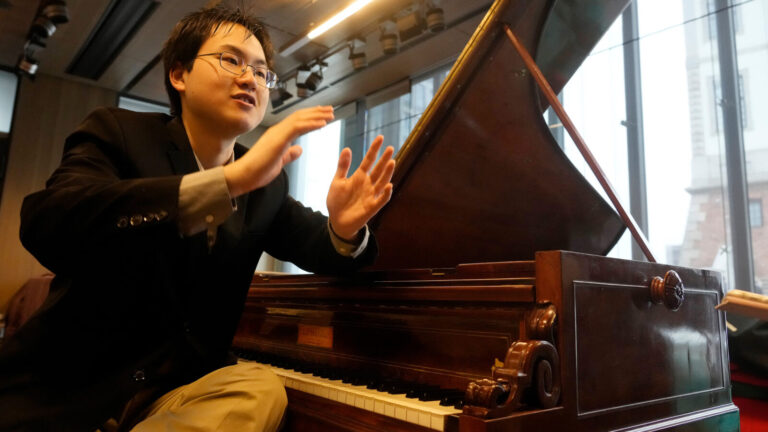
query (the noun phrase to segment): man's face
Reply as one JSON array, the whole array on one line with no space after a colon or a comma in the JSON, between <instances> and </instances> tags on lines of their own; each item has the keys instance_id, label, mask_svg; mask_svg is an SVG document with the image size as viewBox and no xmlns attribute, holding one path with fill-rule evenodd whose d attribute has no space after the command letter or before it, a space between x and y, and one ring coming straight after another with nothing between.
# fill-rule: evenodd
<instances>
[{"instance_id":1,"label":"man's face","mask_svg":"<svg viewBox=\"0 0 768 432\"><path fill-rule=\"evenodd\" d=\"M184 70L181 87L174 85L180 93L182 104L182 116L186 124L193 121L210 131L219 134L224 138L232 138L252 130L262 121L269 98L269 91L257 83L250 68L243 74L235 74L221 68L219 55L209 55L196 58L190 71ZM249 65L266 67L266 58L260 42L245 27L236 24L224 23L201 45L198 55L217 53L224 51L241 56Z\"/></svg>"}]
</instances>

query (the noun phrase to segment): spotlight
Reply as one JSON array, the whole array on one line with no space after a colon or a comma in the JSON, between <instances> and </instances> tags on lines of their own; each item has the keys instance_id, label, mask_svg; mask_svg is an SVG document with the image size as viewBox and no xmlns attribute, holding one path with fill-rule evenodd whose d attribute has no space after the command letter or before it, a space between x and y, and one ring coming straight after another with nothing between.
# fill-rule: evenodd
<instances>
[{"instance_id":1,"label":"spotlight","mask_svg":"<svg viewBox=\"0 0 768 432\"><path fill-rule=\"evenodd\" d=\"M280 82L277 88L273 89L270 93L270 98L273 110L281 105L287 100L294 96L288 92L285 87L285 82Z\"/></svg>"},{"instance_id":2,"label":"spotlight","mask_svg":"<svg viewBox=\"0 0 768 432\"><path fill-rule=\"evenodd\" d=\"M398 42L397 35L393 33L389 34L382 34L380 38L380 42L382 47L383 52L385 55L389 55L397 53L398 49Z\"/></svg>"},{"instance_id":3,"label":"spotlight","mask_svg":"<svg viewBox=\"0 0 768 432\"><path fill-rule=\"evenodd\" d=\"M348 58L352 63L354 69L357 70L364 69L367 65L367 61L366 54L363 52L359 53L350 53Z\"/></svg>"},{"instance_id":4,"label":"spotlight","mask_svg":"<svg viewBox=\"0 0 768 432\"><path fill-rule=\"evenodd\" d=\"M61 0L52 0L45 5L42 10L42 14L49 19L52 23L57 24L61 24L69 22L69 16L65 1Z\"/></svg>"},{"instance_id":5,"label":"spotlight","mask_svg":"<svg viewBox=\"0 0 768 432\"><path fill-rule=\"evenodd\" d=\"M426 26L421 15L421 11L417 8L397 18L397 25L400 41L403 42L421 34Z\"/></svg>"},{"instance_id":6,"label":"spotlight","mask_svg":"<svg viewBox=\"0 0 768 432\"><path fill-rule=\"evenodd\" d=\"M444 16L443 9L434 7L427 11L426 16L426 25L430 32L435 33L439 32L445 29Z\"/></svg>"},{"instance_id":7,"label":"spotlight","mask_svg":"<svg viewBox=\"0 0 768 432\"><path fill-rule=\"evenodd\" d=\"M297 83L301 83L305 82L310 75L311 71L310 67L304 64L303 64L298 67L296 79Z\"/></svg>"},{"instance_id":8,"label":"spotlight","mask_svg":"<svg viewBox=\"0 0 768 432\"><path fill-rule=\"evenodd\" d=\"M38 61L34 59L31 55L27 54L22 54L19 58L16 68L18 72L22 73L28 77L33 79L37 71L38 67Z\"/></svg>"},{"instance_id":9,"label":"spotlight","mask_svg":"<svg viewBox=\"0 0 768 432\"><path fill-rule=\"evenodd\" d=\"M386 20L380 24L380 31L381 35L379 40L381 45L382 50L385 55L389 55L397 53L398 49L398 38L396 32L396 26L394 22L390 20Z\"/></svg>"},{"instance_id":10,"label":"spotlight","mask_svg":"<svg viewBox=\"0 0 768 432\"><path fill-rule=\"evenodd\" d=\"M40 48L46 48L46 44L43 41L39 36L35 34L31 34L25 45L25 48L36 46Z\"/></svg>"},{"instance_id":11,"label":"spotlight","mask_svg":"<svg viewBox=\"0 0 768 432\"><path fill-rule=\"evenodd\" d=\"M322 81L323 77L323 67L327 67L327 64L323 62L319 62L317 65L317 70L313 71L306 79L304 83L307 89L313 92L317 90L318 87Z\"/></svg>"},{"instance_id":12,"label":"spotlight","mask_svg":"<svg viewBox=\"0 0 768 432\"><path fill-rule=\"evenodd\" d=\"M37 36L41 38L46 38L52 36L56 29L56 26L48 17L40 15L35 18L30 29L30 34Z\"/></svg>"},{"instance_id":13,"label":"spotlight","mask_svg":"<svg viewBox=\"0 0 768 432\"><path fill-rule=\"evenodd\" d=\"M305 84L297 82L296 86L297 96L301 98L306 98L312 95L313 92L307 88Z\"/></svg>"},{"instance_id":14,"label":"spotlight","mask_svg":"<svg viewBox=\"0 0 768 432\"><path fill-rule=\"evenodd\" d=\"M349 42L349 48L350 52L348 58L351 62L353 66L354 70L359 70L367 67L367 60L365 50L366 43L363 39L355 38Z\"/></svg>"}]
</instances>

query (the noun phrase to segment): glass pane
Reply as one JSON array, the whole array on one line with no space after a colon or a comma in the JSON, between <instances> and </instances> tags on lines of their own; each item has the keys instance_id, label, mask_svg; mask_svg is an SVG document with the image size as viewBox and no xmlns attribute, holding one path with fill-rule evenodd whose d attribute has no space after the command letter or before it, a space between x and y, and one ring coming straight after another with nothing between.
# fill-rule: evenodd
<instances>
[{"instance_id":1,"label":"glass pane","mask_svg":"<svg viewBox=\"0 0 768 432\"><path fill-rule=\"evenodd\" d=\"M706 157L702 148L692 144L701 138L702 126L708 121L703 117L705 103L696 89L703 83L689 82L695 72L691 70L691 58L696 55L696 47L709 41L708 35L697 32L708 31L709 27L705 14L689 11L695 1L644 0L638 3L643 112L649 235L652 250L658 261L672 264L704 268L712 268L725 238L721 206L707 206L716 202L722 202L722 188L719 176L703 178L700 171L693 167ZM713 212L707 222L707 231L703 232L697 218L704 206ZM709 154L716 159L720 157L719 147L714 147ZM701 188L704 182L711 186L704 192ZM689 45L697 40L693 50ZM688 23L694 15L699 18ZM720 271L728 270L721 266Z\"/></svg>"},{"instance_id":2,"label":"glass pane","mask_svg":"<svg viewBox=\"0 0 768 432\"><path fill-rule=\"evenodd\" d=\"M743 131L750 207L749 209L754 271L756 291L768 294L768 229L763 221L765 203L768 203L768 123L761 121L768 113L768 82L765 78L768 74L768 29L765 24L765 20L768 15L768 1L754 1L752 2L736 2L732 9L736 28L736 45L739 73L741 77L741 104L744 127Z\"/></svg>"},{"instance_id":3,"label":"glass pane","mask_svg":"<svg viewBox=\"0 0 768 432\"><path fill-rule=\"evenodd\" d=\"M137 112L158 112L168 114L170 115L170 108L166 106L150 102L124 96L120 96L118 102L118 107L121 108Z\"/></svg>"},{"instance_id":4,"label":"glass pane","mask_svg":"<svg viewBox=\"0 0 768 432\"><path fill-rule=\"evenodd\" d=\"M327 215L326 199L331 182L336 170L339 153L339 144L341 137L342 120L337 120L318 130L314 131L299 138L298 143L302 148L302 155L297 161L293 162L292 172L293 176L290 181L294 184L292 196L306 206ZM307 273L291 263L283 263L282 271L292 273Z\"/></svg>"},{"instance_id":5,"label":"glass pane","mask_svg":"<svg viewBox=\"0 0 768 432\"><path fill-rule=\"evenodd\" d=\"M626 130L622 124L625 119L622 31L621 19L618 19L609 29L562 91L563 104L566 111L609 180L624 206L628 209L629 192L627 170ZM565 151L571 161L597 191L609 202L607 196L581 154L567 133L564 133ZM609 255L614 257L631 258L631 246L629 234L625 233Z\"/></svg>"},{"instance_id":6,"label":"glass pane","mask_svg":"<svg viewBox=\"0 0 768 432\"><path fill-rule=\"evenodd\" d=\"M439 68L429 74L413 81L411 85L411 92L376 106L369 107L366 115L365 140L365 146L369 145L377 135L383 135L385 145L394 146L396 153L405 141L413 128L431 101L435 93L450 70L450 65Z\"/></svg>"},{"instance_id":7,"label":"glass pane","mask_svg":"<svg viewBox=\"0 0 768 432\"><path fill-rule=\"evenodd\" d=\"M18 80L16 75L10 72L4 71L0 71L0 134L3 133L7 134L10 130L16 93L17 82Z\"/></svg>"}]
</instances>

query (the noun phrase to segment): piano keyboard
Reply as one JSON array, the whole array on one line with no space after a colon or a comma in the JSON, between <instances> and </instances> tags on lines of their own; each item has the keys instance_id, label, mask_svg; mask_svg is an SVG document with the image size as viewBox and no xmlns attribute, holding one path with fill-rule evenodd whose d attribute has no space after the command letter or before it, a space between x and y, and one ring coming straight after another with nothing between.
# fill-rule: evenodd
<instances>
[{"instance_id":1,"label":"piano keyboard","mask_svg":"<svg viewBox=\"0 0 768 432\"><path fill-rule=\"evenodd\" d=\"M393 394L368 388L364 385L357 385L345 383L339 380L332 380L259 362L254 362L272 370L281 380L286 388L290 388L361 409L370 411L435 430L444 430L444 417L453 414L460 414L462 411L452 406L442 406L439 400L431 401L421 401L417 399L407 398L405 394ZM241 363L254 361L240 358Z\"/></svg>"}]
</instances>

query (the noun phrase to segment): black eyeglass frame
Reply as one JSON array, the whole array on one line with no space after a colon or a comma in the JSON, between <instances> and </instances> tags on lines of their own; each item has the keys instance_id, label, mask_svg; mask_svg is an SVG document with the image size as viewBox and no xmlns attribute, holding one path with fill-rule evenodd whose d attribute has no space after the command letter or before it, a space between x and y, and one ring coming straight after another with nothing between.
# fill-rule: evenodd
<instances>
[{"instance_id":1,"label":"black eyeglass frame","mask_svg":"<svg viewBox=\"0 0 768 432\"><path fill-rule=\"evenodd\" d=\"M221 68L226 71L235 74L243 75L249 67L250 67L255 78L258 84L270 90L277 87L278 77L276 73L268 68L255 66L245 63L244 59L238 54L226 51L222 51L220 52L215 52L197 55L196 57L215 56L219 56L219 63ZM229 67L224 64L223 59L224 54L228 54L238 59L242 66L237 66L241 68L239 72L236 70L228 68L236 65L229 64ZM257 72L263 69L264 71L264 84L262 85L259 81L259 76Z\"/></svg>"}]
</instances>

